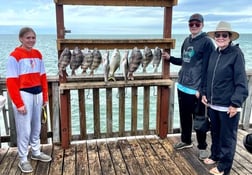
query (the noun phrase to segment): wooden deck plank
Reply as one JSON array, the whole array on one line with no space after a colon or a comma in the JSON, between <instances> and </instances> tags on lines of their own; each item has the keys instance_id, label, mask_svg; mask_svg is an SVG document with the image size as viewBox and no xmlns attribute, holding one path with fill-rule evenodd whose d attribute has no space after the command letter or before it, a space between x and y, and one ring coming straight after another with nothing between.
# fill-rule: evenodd
<instances>
[{"instance_id":1,"label":"wooden deck plank","mask_svg":"<svg viewBox=\"0 0 252 175\"><path fill-rule=\"evenodd\" d=\"M53 150L52 155L53 160L51 162L50 170L49 174L56 175L60 175L62 174L63 164L64 151L60 146L54 145L52 147Z\"/></svg>"},{"instance_id":2,"label":"wooden deck plank","mask_svg":"<svg viewBox=\"0 0 252 175\"><path fill-rule=\"evenodd\" d=\"M106 143L107 142L97 142L97 143L99 154L100 161L101 167L103 174L113 175L116 174L115 171L112 160L111 159L110 153L108 149L108 147Z\"/></svg>"},{"instance_id":3,"label":"wooden deck plank","mask_svg":"<svg viewBox=\"0 0 252 175\"><path fill-rule=\"evenodd\" d=\"M102 174L101 166L100 164L98 152L98 148L95 141L93 142L91 143L93 144L87 144L88 152L88 158L90 173L91 171L93 175L98 175Z\"/></svg>"},{"instance_id":4,"label":"wooden deck plank","mask_svg":"<svg viewBox=\"0 0 252 175\"><path fill-rule=\"evenodd\" d=\"M44 162L32 161L38 164L37 165L37 166L35 170L34 169L35 174L47 174L49 173L50 163L52 162ZM46 144L47 145L42 145L41 150L46 154L51 156L52 152L52 150L50 145Z\"/></svg>"},{"instance_id":5,"label":"wooden deck plank","mask_svg":"<svg viewBox=\"0 0 252 175\"><path fill-rule=\"evenodd\" d=\"M5 147L4 148L0 148L0 166L2 161L3 160L7 153L9 148Z\"/></svg>"},{"instance_id":6,"label":"wooden deck plank","mask_svg":"<svg viewBox=\"0 0 252 175\"><path fill-rule=\"evenodd\" d=\"M128 170L130 175L140 175L142 174L139 163L138 162L134 156L133 152L131 150L130 145L129 145L127 140L125 139L121 139L123 140L118 140L119 147L120 147L123 158L126 164L127 170Z\"/></svg>"},{"instance_id":7,"label":"wooden deck plank","mask_svg":"<svg viewBox=\"0 0 252 175\"><path fill-rule=\"evenodd\" d=\"M107 142L108 147L110 151L111 158L113 162L114 168L117 175L129 175L129 173L127 169L126 165L123 159L120 148L117 141L113 140L115 141L111 141Z\"/></svg>"},{"instance_id":8,"label":"wooden deck plank","mask_svg":"<svg viewBox=\"0 0 252 175\"><path fill-rule=\"evenodd\" d=\"M10 171L12 167L13 163L14 163L17 156L17 150L15 148L11 147L8 149L7 149L8 151L4 157L0 165L0 173L1 175L4 174L9 174Z\"/></svg>"},{"instance_id":9,"label":"wooden deck plank","mask_svg":"<svg viewBox=\"0 0 252 175\"><path fill-rule=\"evenodd\" d=\"M145 154L142 149L140 144L138 143L136 139L132 139L130 140L126 140L130 143L127 144L129 144L134 155L134 156L138 162L139 163L139 167L142 171L143 174L148 175L153 175L157 174L151 165L151 164L148 159L149 158L145 156Z\"/></svg>"},{"instance_id":10,"label":"wooden deck plank","mask_svg":"<svg viewBox=\"0 0 252 175\"><path fill-rule=\"evenodd\" d=\"M146 142L145 139L137 139L137 140L141 146L144 152L145 152L146 158L147 156L152 166L155 170L157 173L158 174L169 174L169 173L162 164L162 162L160 162L157 154L152 148L149 143Z\"/></svg>"},{"instance_id":11,"label":"wooden deck plank","mask_svg":"<svg viewBox=\"0 0 252 175\"><path fill-rule=\"evenodd\" d=\"M64 159L63 174L70 175L75 175L75 157L76 147L75 145L71 145L68 149L65 149L64 155Z\"/></svg>"},{"instance_id":12,"label":"wooden deck plank","mask_svg":"<svg viewBox=\"0 0 252 175\"><path fill-rule=\"evenodd\" d=\"M179 169L175 163L167 153L166 151L157 139L145 139L146 143L148 141L153 149L156 153L158 157L160 162L162 162L162 164L168 172L168 174L171 174L182 175L184 174L180 171L183 171L183 169Z\"/></svg>"},{"instance_id":13,"label":"wooden deck plank","mask_svg":"<svg viewBox=\"0 0 252 175\"><path fill-rule=\"evenodd\" d=\"M182 155L178 153L178 152L174 150L173 145L167 140L169 138L165 138L167 139L160 140L159 141L162 146L163 146L167 153L171 158L179 169L185 174L195 175L197 174L191 165L188 164L184 157L180 156Z\"/></svg>"},{"instance_id":14,"label":"wooden deck plank","mask_svg":"<svg viewBox=\"0 0 252 175\"><path fill-rule=\"evenodd\" d=\"M180 134L170 135L164 139L160 139L156 136L140 136L120 138L85 141L71 144L70 148L66 149L62 149L60 146L48 144L49 145L42 145L42 151L53 156L52 162L46 163L30 160L30 150L29 153L28 158L31 162L34 172L28 174L33 175L67 175L71 174L82 175L98 175L102 174L133 175L157 175L162 174L189 175L200 175L208 174L209 169L215 165L204 165L204 163L198 159L198 152L195 134L193 132L193 138L194 144L193 148L176 151L173 147L174 143L180 140ZM239 130L237 140L236 152L232 170L230 175L245 175L252 174L252 154L246 151L243 145L243 139L247 132ZM8 148L0 148L0 174L7 175L8 174L23 175L19 169L18 166L19 161L16 147L12 147ZM210 134L208 134L207 139L208 145L209 143L208 149L210 149L211 141Z\"/></svg>"},{"instance_id":15,"label":"wooden deck plank","mask_svg":"<svg viewBox=\"0 0 252 175\"><path fill-rule=\"evenodd\" d=\"M77 161L76 164L77 168L76 166L76 175L89 175L88 161L87 154L87 146L85 141L83 144L77 144L76 147L77 147L76 150L76 158L77 156L76 161Z\"/></svg>"}]
</instances>

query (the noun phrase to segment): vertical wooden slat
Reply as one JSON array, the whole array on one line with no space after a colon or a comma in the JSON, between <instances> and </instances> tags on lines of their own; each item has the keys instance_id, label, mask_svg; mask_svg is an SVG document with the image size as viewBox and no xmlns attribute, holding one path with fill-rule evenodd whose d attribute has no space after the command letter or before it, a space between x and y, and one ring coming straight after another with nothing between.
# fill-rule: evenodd
<instances>
[{"instance_id":1,"label":"vertical wooden slat","mask_svg":"<svg viewBox=\"0 0 252 175\"><path fill-rule=\"evenodd\" d=\"M94 88L93 91L93 104L94 120L94 138L100 138L100 105L99 94L99 90L98 88Z\"/></svg>"},{"instance_id":2,"label":"vertical wooden slat","mask_svg":"<svg viewBox=\"0 0 252 175\"><path fill-rule=\"evenodd\" d=\"M107 136L110 137L112 136L112 115L113 117L112 112L112 88L107 88L106 91L106 119L107 125L106 123L107 127Z\"/></svg>"},{"instance_id":3,"label":"vertical wooden slat","mask_svg":"<svg viewBox=\"0 0 252 175\"><path fill-rule=\"evenodd\" d=\"M125 88L119 88L119 134L120 138L122 136L124 136L125 128Z\"/></svg>"},{"instance_id":4,"label":"vertical wooden slat","mask_svg":"<svg viewBox=\"0 0 252 175\"><path fill-rule=\"evenodd\" d=\"M143 128L144 134L147 134L149 130L149 123L150 115L149 117L150 113L150 86L146 86L145 88L144 86L144 90L143 103L144 104L143 111Z\"/></svg>"},{"instance_id":5,"label":"vertical wooden slat","mask_svg":"<svg viewBox=\"0 0 252 175\"><path fill-rule=\"evenodd\" d=\"M60 128L61 130L60 126L59 107L60 102L59 101L59 89L58 82L54 83L52 83L52 93L53 91L52 100L52 123L53 139L53 143L59 143L60 141Z\"/></svg>"},{"instance_id":6,"label":"vertical wooden slat","mask_svg":"<svg viewBox=\"0 0 252 175\"><path fill-rule=\"evenodd\" d=\"M131 135L133 136L137 134L137 116L138 118L137 114L138 106L137 108L138 101L137 97L138 93L137 95L137 89L138 91L137 87L132 87L131 90L132 88L131 104L132 102L131 107L132 108L131 115Z\"/></svg>"},{"instance_id":7,"label":"vertical wooden slat","mask_svg":"<svg viewBox=\"0 0 252 175\"><path fill-rule=\"evenodd\" d=\"M169 119L168 126L168 133L173 133L173 128L174 116L175 118L174 114L174 110L175 102L174 98L176 90L175 92L175 84L173 84L170 88L170 96L168 105L169 109L169 117L168 121ZM175 80L176 79L172 80L175 81Z\"/></svg>"},{"instance_id":8,"label":"vertical wooden slat","mask_svg":"<svg viewBox=\"0 0 252 175\"><path fill-rule=\"evenodd\" d=\"M87 134L86 119L86 114L85 99L85 89L79 89L78 91L79 107L80 123L80 138L83 140L87 138Z\"/></svg>"},{"instance_id":9,"label":"vertical wooden slat","mask_svg":"<svg viewBox=\"0 0 252 175\"><path fill-rule=\"evenodd\" d=\"M252 98L252 78L250 75L248 78L248 82L249 94L244 104L243 109L244 109L241 114L243 115L241 117L242 121L243 129L247 130L249 129L250 119L251 114Z\"/></svg>"}]
</instances>

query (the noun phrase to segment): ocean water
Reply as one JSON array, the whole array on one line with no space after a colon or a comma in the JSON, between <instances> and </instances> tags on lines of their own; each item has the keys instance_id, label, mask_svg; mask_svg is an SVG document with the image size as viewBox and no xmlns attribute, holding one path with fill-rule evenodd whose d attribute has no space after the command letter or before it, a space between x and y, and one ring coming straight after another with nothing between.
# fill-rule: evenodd
<instances>
[{"instance_id":1,"label":"ocean water","mask_svg":"<svg viewBox=\"0 0 252 175\"><path fill-rule=\"evenodd\" d=\"M57 63L58 61L56 45L56 35L37 35L37 41L35 47L41 51L45 63L47 75L56 75L58 72L58 68ZM16 47L20 45L17 35L0 35L0 68L0 77L5 77L6 69L6 62L9 55L12 50ZM127 39L131 38L132 39L147 39L154 38L152 39L162 38L162 35L155 35L67 35L66 38L72 38L95 39L110 39L114 38ZM252 34L241 34L239 39L233 43L239 43L240 47L245 55L246 65L246 70L252 70L252 51L251 46ZM105 91L101 90L100 104L101 110L100 114L101 116L101 130L105 132L106 120L105 122L106 107L104 99L105 99ZM79 134L78 106L76 102L72 108L72 120L73 134ZM184 39L188 35L173 35L172 38L176 39L176 43L175 48L171 50L171 55L179 57L180 55L180 48ZM151 106L150 117L156 115L156 108L155 104L156 96L156 88L151 88ZM92 91L86 90L87 97L89 97L86 102L88 111L89 114L93 113L92 104L93 103L92 96ZM117 93L118 93L116 89L113 89L113 93L115 100L113 100L113 110L118 111L119 105L118 107ZM88 132L92 132L93 126L93 120L92 115L87 115L87 120ZM175 110L174 127L179 127L179 123L178 110L175 105ZM142 125L142 116L143 118L142 110L139 110L139 117L138 122L140 129ZM113 130L118 131L118 125L117 116L113 121ZM180 67L171 64L170 68L171 72L178 72ZM150 118L150 128L155 128L156 124L155 118ZM73 102L77 100L77 91L73 91L71 97ZM131 117L127 119L126 117L126 130L128 126L130 129L130 123ZM143 106L143 99L139 98L138 101L138 106ZM101 69L102 65L95 71L95 75L96 74L102 73ZM154 70L150 64L147 69L147 72L151 72ZM130 96L130 88L126 90L126 98ZM131 116L131 111L126 109L126 116ZM141 94L144 90L140 87L137 93ZM126 101L126 105L130 107L131 103ZM67 71L70 75L70 70L68 67ZM159 69L160 72L162 67L160 64ZM143 71L140 67L137 71ZM114 112L113 115L116 116L117 112ZM0 117L0 122L2 123L2 117ZM77 74L82 70L78 69ZM175 104L177 99L175 97Z\"/></svg>"}]
</instances>

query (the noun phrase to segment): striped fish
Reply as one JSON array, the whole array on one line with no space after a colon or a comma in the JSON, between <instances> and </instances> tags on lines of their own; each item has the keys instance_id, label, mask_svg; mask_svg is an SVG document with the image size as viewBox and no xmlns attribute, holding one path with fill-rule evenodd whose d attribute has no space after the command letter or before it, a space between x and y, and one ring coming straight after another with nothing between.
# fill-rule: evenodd
<instances>
[{"instance_id":1,"label":"striped fish","mask_svg":"<svg viewBox=\"0 0 252 175\"><path fill-rule=\"evenodd\" d=\"M151 49L147 46L146 45L143 51L143 58L142 62L143 72L146 72L146 68L153 59L153 54Z\"/></svg>"},{"instance_id":2,"label":"striped fish","mask_svg":"<svg viewBox=\"0 0 252 175\"><path fill-rule=\"evenodd\" d=\"M91 75L95 74L94 73L94 70L98 68L101 63L102 59L102 56L100 51L96 48L94 48L93 53L93 59L90 69L91 69L90 74Z\"/></svg>"},{"instance_id":3,"label":"striped fish","mask_svg":"<svg viewBox=\"0 0 252 175\"><path fill-rule=\"evenodd\" d=\"M76 46L73 51L70 62L70 68L72 71L71 75L74 76L76 75L75 70L77 70L80 66L82 64L83 60L84 57L82 52L80 48Z\"/></svg>"},{"instance_id":4,"label":"striped fish","mask_svg":"<svg viewBox=\"0 0 252 175\"><path fill-rule=\"evenodd\" d=\"M129 59L129 66L128 79L133 80L134 80L133 73L134 72L136 71L142 61L143 57L141 52L140 49L139 49L136 47L134 47L131 53L131 55Z\"/></svg>"},{"instance_id":5,"label":"striped fish","mask_svg":"<svg viewBox=\"0 0 252 175\"><path fill-rule=\"evenodd\" d=\"M160 48L158 47L157 46L154 50L153 57L153 62L154 72L157 72L158 67L161 61L162 52Z\"/></svg>"},{"instance_id":6,"label":"striped fish","mask_svg":"<svg viewBox=\"0 0 252 175\"><path fill-rule=\"evenodd\" d=\"M81 65L81 69L83 70L82 73L83 74L85 75L87 73L87 69L90 68L93 61L93 52L88 48L84 48L84 49L83 53L84 57L83 61Z\"/></svg>"},{"instance_id":7,"label":"striped fish","mask_svg":"<svg viewBox=\"0 0 252 175\"><path fill-rule=\"evenodd\" d=\"M70 52L69 48L64 48L64 49L61 54L60 57L60 58L58 62L58 67L59 73L58 73L62 78L63 76L63 71L66 70L67 66L70 64L71 56L71 50ZM67 73L66 71L66 74L68 77Z\"/></svg>"}]
</instances>

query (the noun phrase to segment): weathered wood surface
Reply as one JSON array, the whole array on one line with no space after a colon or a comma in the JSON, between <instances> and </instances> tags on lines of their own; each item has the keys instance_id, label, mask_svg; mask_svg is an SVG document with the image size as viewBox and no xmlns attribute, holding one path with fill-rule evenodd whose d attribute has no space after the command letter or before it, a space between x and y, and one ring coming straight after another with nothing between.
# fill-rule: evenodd
<instances>
[{"instance_id":1,"label":"weathered wood surface","mask_svg":"<svg viewBox=\"0 0 252 175\"><path fill-rule=\"evenodd\" d=\"M161 79L157 80L140 80L128 81L126 84L124 81L108 82L109 83L103 82L77 82L65 83L61 83L59 87L60 91L66 90L81 89L101 88L113 88L126 87L130 87L149 86L171 86L173 83L173 81L169 79Z\"/></svg>"},{"instance_id":2,"label":"weathered wood surface","mask_svg":"<svg viewBox=\"0 0 252 175\"><path fill-rule=\"evenodd\" d=\"M42 145L42 150L48 154L52 155L53 159L50 163L44 163L32 160L31 161L34 172L29 174L40 175L89 175L98 175L102 174L107 175L165 175L171 174L176 175L207 175L209 170L213 165L204 165L204 163L198 159L198 152L195 134L193 134L194 147L192 148L176 151L172 148L174 143L180 140L180 134L176 134L174 135L168 135L168 137L164 139L159 139L158 137L154 136L129 137L117 139L107 139L78 142L72 143L68 149L63 149L59 146L55 145ZM248 133L242 130L239 130L235 158L232 169L231 175L245 175L252 174L252 169L251 165L252 161L252 154L248 153L243 146L243 137ZM18 168L18 162L17 147L0 148L0 175L17 174L22 174ZM209 133L207 138L209 146L208 149L210 149L210 137Z\"/></svg>"},{"instance_id":3,"label":"weathered wood surface","mask_svg":"<svg viewBox=\"0 0 252 175\"><path fill-rule=\"evenodd\" d=\"M178 0L119 0L121 1L117 0L54 0L55 3L69 5L99 5L106 6L104 5L111 6L156 6L161 7L159 6L165 7L169 7L174 6L178 4Z\"/></svg>"},{"instance_id":4,"label":"weathered wood surface","mask_svg":"<svg viewBox=\"0 0 252 175\"><path fill-rule=\"evenodd\" d=\"M168 38L163 38L165 39L132 39L122 40L124 39L105 40L83 39L58 39L57 42L57 49L59 50L63 50L67 47L72 50L77 46L80 48L86 48L86 47L91 49L95 48L100 49L112 49L116 48L121 49L131 49L135 47L142 48L146 46L150 47L148 48L153 48L157 47L165 49L174 49L175 47L175 39Z\"/></svg>"}]
</instances>

